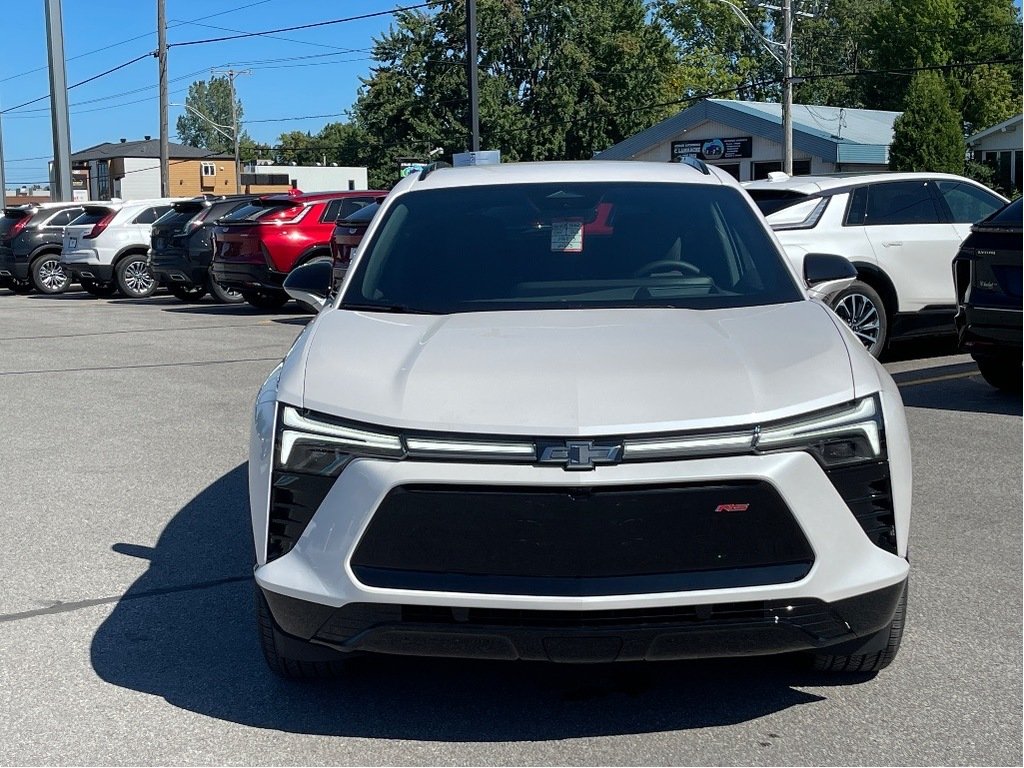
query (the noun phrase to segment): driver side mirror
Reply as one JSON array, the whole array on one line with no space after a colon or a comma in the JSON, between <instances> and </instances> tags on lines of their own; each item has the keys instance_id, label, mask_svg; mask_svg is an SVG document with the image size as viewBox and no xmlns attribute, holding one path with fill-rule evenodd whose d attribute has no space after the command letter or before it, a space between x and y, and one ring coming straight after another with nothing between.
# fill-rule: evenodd
<instances>
[{"instance_id":1,"label":"driver side mirror","mask_svg":"<svg viewBox=\"0 0 1024 768\"><path fill-rule=\"evenodd\" d=\"M284 280L283 287L287 294L293 299L318 313L325 305L331 287L332 275L332 262L328 259L318 259L294 268Z\"/></svg>"},{"instance_id":2,"label":"driver side mirror","mask_svg":"<svg viewBox=\"0 0 1024 768\"><path fill-rule=\"evenodd\" d=\"M857 270L849 260L839 255L818 253L809 253L804 256L803 265L804 279L812 298L824 300L849 286L857 277Z\"/></svg>"}]
</instances>

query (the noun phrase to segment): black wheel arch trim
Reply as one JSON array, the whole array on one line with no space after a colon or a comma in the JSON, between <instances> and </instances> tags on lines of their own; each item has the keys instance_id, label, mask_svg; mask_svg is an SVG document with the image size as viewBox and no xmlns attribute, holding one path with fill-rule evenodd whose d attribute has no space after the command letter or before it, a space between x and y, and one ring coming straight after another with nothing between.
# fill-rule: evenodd
<instances>
[{"instance_id":1,"label":"black wheel arch trim","mask_svg":"<svg viewBox=\"0 0 1024 768\"><path fill-rule=\"evenodd\" d=\"M854 261L853 264L858 273L858 280L869 285L878 292L883 301L885 309L889 317L893 317L899 310L899 297L894 285L886 272L876 265L860 261Z\"/></svg>"}]
</instances>

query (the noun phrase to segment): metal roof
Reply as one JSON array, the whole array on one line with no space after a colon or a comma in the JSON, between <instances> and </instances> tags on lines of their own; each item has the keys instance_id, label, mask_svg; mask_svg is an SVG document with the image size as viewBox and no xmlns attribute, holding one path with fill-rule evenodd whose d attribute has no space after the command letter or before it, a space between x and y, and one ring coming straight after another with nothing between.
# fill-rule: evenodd
<instances>
[{"instance_id":1,"label":"metal roof","mask_svg":"<svg viewBox=\"0 0 1024 768\"><path fill-rule=\"evenodd\" d=\"M894 120L902 113L896 112L793 104L793 136L794 148L831 162L851 162L884 164L888 163L888 147L892 140ZM720 122L736 129L782 144L781 105L777 103L751 102L719 99L705 99L667 119L599 153L599 159L630 159L707 121Z\"/></svg>"},{"instance_id":2,"label":"metal roof","mask_svg":"<svg viewBox=\"0 0 1024 768\"><path fill-rule=\"evenodd\" d=\"M1024 114L1019 114L1009 118L1006 120L974 134L967 138L967 144L971 145L984 138L997 132L1012 131L1016 129L1016 126L1024 122Z\"/></svg>"},{"instance_id":3,"label":"metal roof","mask_svg":"<svg viewBox=\"0 0 1024 768\"><path fill-rule=\"evenodd\" d=\"M110 143L106 142L71 154L72 163L117 158L135 158L160 159L160 143L158 139ZM169 157L173 159L233 159L233 155L214 152L207 149L173 143L169 143Z\"/></svg>"}]
</instances>

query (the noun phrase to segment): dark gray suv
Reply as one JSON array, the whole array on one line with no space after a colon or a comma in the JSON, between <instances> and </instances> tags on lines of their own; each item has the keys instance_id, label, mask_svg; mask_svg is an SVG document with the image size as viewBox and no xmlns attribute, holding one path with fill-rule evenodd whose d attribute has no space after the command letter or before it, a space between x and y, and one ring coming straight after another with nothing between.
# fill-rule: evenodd
<instances>
[{"instance_id":1,"label":"dark gray suv","mask_svg":"<svg viewBox=\"0 0 1024 768\"><path fill-rule=\"evenodd\" d=\"M17 293L29 293L34 289L46 294L58 294L66 290L71 281L60 263L60 256L64 227L81 214L83 209L80 203L61 202L33 204L6 208L0 221L0 286L7 287Z\"/></svg>"}]
</instances>

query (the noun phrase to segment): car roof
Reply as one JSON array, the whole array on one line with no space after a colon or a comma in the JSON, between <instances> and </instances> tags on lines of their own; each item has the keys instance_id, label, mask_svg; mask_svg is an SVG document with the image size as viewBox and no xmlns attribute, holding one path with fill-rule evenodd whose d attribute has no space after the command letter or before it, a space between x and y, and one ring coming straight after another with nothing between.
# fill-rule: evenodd
<instances>
[{"instance_id":1,"label":"car roof","mask_svg":"<svg viewBox=\"0 0 1024 768\"><path fill-rule=\"evenodd\" d=\"M785 190L809 194L839 189L850 189L871 183L937 179L943 180L970 181L961 176L944 173L910 172L895 172L889 173L825 176L797 176L779 180L766 179L742 183L746 190Z\"/></svg>"},{"instance_id":2,"label":"car roof","mask_svg":"<svg viewBox=\"0 0 1024 768\"><path fill-rule=\"evenodd\" d=\"M379 196L388 194L387 191L371 190L340 190L338 191L327 191L307 193L299 193L292 195L285 193L278 193L267 195L261 195L261 199L274 200L288 200L301 203L308 202L316 202L358 196L374 195Z\"/></svg>"},{"instance_id":3,"label":"car roof","mask_svg":"<svg viewBox=\"0 0 1024 768\"><path fill-rule=\"evenodd\" d=\"M429 189L506 184L585 182L650 182L724 185L737 184L731 176L708 165L708 174L686 163L635 161L582 160L578 161L547 161L497 164L461 167L443 167L424 174L413 174L409 189Z\"/></svg>"}]
</instances>

